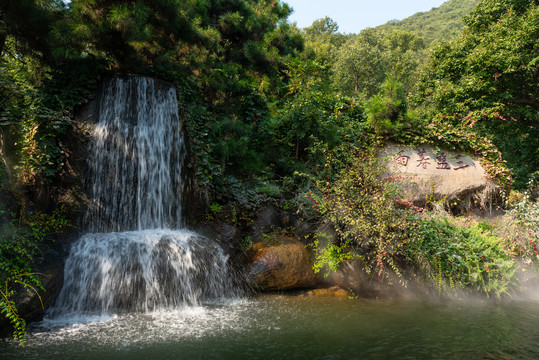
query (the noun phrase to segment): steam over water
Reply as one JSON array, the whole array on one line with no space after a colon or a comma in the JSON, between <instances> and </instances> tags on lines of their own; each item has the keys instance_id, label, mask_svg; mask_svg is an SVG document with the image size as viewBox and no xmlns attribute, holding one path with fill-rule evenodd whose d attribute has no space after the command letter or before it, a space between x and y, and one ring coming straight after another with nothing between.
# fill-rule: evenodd
<instances>
[{"instance_id":1,"label":"steam over water","mask_svg":"<svg viewBox=\"0 0 539 360\"><path fill-rule=\"evenodd\" d=\"M86 181L90 203L84 219L85 227L89 232L73 244L66 262L63 288L55 304L48 312L48 318L91 316L135 312L145 312L198 304L203 300L236 296L234 281L229 272L226 255L214 241L181 228L181 167L184 151L184 146L179 127L178 106L174 86L148 78L112 79L101 94L99 118L93 131Z\"/></svg>"},{"instance_id":2,"label":"steam over water","mask_svg":"<svg viewBox=\"0 0 539 360\"><path fill-rule=\"evenodd\" d=\"M13 359L310 359L539 359L539 302L536 298L512 302L462 301L435 303L400 300L350 300L346 298L328 298L265 296L247 300L234 300L238 293L223 250L213 241L181 228L181 164L183 145L180 135L174 90L166 84L147 79L117 79L110 82L101 99L100 119L95 129L87 183L92 202L85 219L88 232L74 243L66 263L64 287L55 305L42 322L31 324L25 348L10 340L0 340L0 358Z\"/></svg>"},{"instance_id":3,"label":"steam over water","mask_svg":"<svg viewBox=\"0 0 539 360\"><path fill-rule=\"evenodd\" d=\"M458 302L434 304L402 300L356 300L328 298L263 296L252 300L234 301L225 304L188 307L177 311L159 311L102 318L90 323L65 326L60 319L32 325L26 346L22 349L14 343L5 347L0 343L0 358L17 359L207 359L432 359L445 360L449 359L534 360L539 358L539 301L520 301L508 303L484 302Z\"/></svg>"}]
</instances>

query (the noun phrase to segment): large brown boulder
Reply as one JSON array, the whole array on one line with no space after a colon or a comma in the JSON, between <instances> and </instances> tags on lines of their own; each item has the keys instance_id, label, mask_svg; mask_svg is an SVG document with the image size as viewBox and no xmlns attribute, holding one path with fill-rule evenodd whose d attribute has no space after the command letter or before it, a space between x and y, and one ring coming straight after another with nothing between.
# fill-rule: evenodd
<instances>
[{"instance_id":1,"label":"large brown boulder","mask_svg":"<svg viewBox=\"0 0 539 360\"><path fill-rule=\"evenodd\" d=\"M308 297L331 297L344 298L348 298L352 295L348 291L336 285L328 288L320 288L309 290L304 292L301 296Z\"/></svg>"},{"instance_id":2,"label":"large brown boulder","mask_svg":"<svg viewBox=\"0 0 539 360\"><path fill-rule=\"evenodd\" d=\"M403 193L407 200L419 204L429 201L444 200L449 203L465 202L467 207L485 207L490 200L489 196L496 192L495 187L489 179L479 160L464 153L460 153L434 148L428 145L410 147L403 145L392 144L385 147L379 156L387 162L388 178L400 183L403 189Z\"/></svg>"},{"instance_id":3,"label":"large brown boulder","mask_svg":"<svg viewBox=\"0 0 539 360\"><path fill-rule=\"evenodd\" d=\"M279 237L274 239L269 243L260 242L254 245L252 249L253 254L251 263L249 268L248 277L254 288L263 291L275 291L304 288L308 288L317 284L319 279L312 269L313 262L309 251L301 241L292 238L286 237Z\"/></svg>"}]
</instances>

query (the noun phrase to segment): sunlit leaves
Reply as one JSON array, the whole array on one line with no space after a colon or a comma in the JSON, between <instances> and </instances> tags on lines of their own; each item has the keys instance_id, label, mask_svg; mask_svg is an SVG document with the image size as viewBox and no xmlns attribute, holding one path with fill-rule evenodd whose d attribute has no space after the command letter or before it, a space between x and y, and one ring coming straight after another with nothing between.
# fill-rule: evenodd
<instances>
[{"instance_id":1,"label":"sunlit leaves","mask_svg":"<svg viewBox=\"0 0 539 360\"><path fill-rule=\"evenodd\" d=\"M376 29L366 29L358 35L353 36L340 48L335 60L334 69L334 83L337 88L348 94L360 95L366 98L377 93L387 74L389 73L405 85L405 91L410 91L419 67L424 46L422 39L413 34L398 30L387 34Z\"/></svg>"},{"instance_id":2,"label":"sunlit leaves","mask_svg":"<svg viewBox=\"0 0 539 360\"><path fill-rule=\"evenodd\" d=\"M539 106L538 89L539 69L537 56L539 50L539 6L536 1L524 0L483 0L466 20L468 26L460 37L451 42L440 45L433 53L419 86L419 98L422 103L434 110L430 116L437 117L436 113L447 116L456 114L456 126L469 126L480 133L490 137L502 151L516 175L516 183L520 188L526 184L528 175L539 167L538 156ZM508 131L515 135L510 138L506 135Z\"/></svg>"}]
</instances>

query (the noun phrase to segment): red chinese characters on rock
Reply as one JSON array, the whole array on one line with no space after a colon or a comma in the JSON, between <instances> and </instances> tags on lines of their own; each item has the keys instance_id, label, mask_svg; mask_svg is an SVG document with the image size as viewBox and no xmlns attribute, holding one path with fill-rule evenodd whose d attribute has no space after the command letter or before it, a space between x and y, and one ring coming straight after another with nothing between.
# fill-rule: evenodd
<instances>
[{"instance_id":1,"label":"red chinese characters on rock","mask_svg":"<svg viewBox=\"0 0 539 360\"><path fill-rule=\"evenodd\" d=\"M430 165L429 159L430 160L431 160L430 157L426 156L426 150L423 148L422 150L418 149L417 150L419 158L417 167L422 166L423 169L427 169L428 165Z\"/></svg>"},{"instance_id":2,"label":"red chinese characters on rock","mask_svg":"<svg viewBox=\"0 0 539 360\"><path fill-rule=\"evenodd\" d=\"M452 160L457 160L452 164L448 159L448 155L444 152L439 152L433 160L429 155L424 147L416 149L418 158L417 160L414 159L417 163L416 167L421 167L426 170L434 159L436 162L436 170L460 170L472 167L475 167L472 160L472 165L466 163L465 155L458 154L454 157L449 158ZM403 167L408 167L411 157L406 154L405 150L398 151L393 159L394 163Z\"/></svg>"},{"instance_id":3,"label":"red chinese characters on rock","mask_svg":"<svg viewBox=\"0 0 539 360\"><path fill-rule=\"evenodd\" d=\"M444 152L441 152L436 158L437 165L436 169L449 170L451 169L451 167L447 160L447 156L446 155Z\"/></svg>"},{"instance_id":4,"label":"red chinese characters on rock","mask_svg":"<svg viewBox=\"0 0 539 360\"><path fill-rule=\"evenodd\" d=\"M470 167L470 165L464 163L464 161L460 160L458 160L462 157L461 155L457 155L456 157L457 161L457 167L454 168L454 170L459 170L464 169Z\"/></svg>"},{"instance_id":5,"label":"red chinese characters on rock","mask_svg":"<svg viewBox=\"0 0 539 360\"><path fill-rule=\"evenodd\" d=\"M404 150L402 150L398 152L395 158L395 163L399 165L406 166L408 165L408 162L410 158L409 156L404 155Z\"/></svg>"}]
</instances>

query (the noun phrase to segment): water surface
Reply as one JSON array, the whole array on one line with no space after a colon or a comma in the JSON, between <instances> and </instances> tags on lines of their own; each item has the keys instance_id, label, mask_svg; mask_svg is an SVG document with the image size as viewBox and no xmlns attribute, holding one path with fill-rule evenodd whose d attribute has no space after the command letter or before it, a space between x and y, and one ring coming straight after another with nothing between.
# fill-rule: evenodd
<instances>
[{"instance_id":1,"label":"water surface","mask_svg":"<svg viewBox=\"0 0 539 360\"><path fill-rule=\"evenodd\" d=\"M0 357L14 359L271 359L275 358L300 359L539 359L539 302L530 300L504 303L455 301L451 303L437 304L398 300L356 300L327 298L263 296L254 299L233 301L147 314L57 320L31 324L26 346L22 348L11 341L4 341L0 349Z\"/></svg>"}]
</instances>

